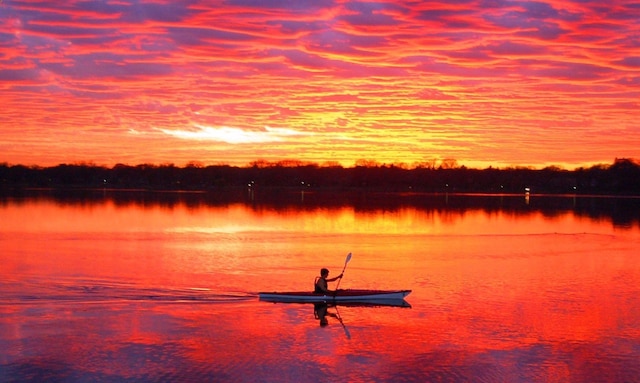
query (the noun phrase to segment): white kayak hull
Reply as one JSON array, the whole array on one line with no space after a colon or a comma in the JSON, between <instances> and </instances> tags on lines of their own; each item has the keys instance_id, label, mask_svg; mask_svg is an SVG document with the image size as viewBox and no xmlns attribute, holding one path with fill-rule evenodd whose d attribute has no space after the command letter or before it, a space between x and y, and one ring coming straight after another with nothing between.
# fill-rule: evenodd
<instances>
[{"instance_id":1,"label":"white kayak hull","mask_svg":"<svg viewBox=\"0 0 640 383\"><path fill-rule=\"evenodd\" d=\"M411 290L358 290L348 289L346 290L340 290L334 295L321 294L306 292L259 292L259 299L264 301L279 302L367 302L402 301L405 297L411 293Z\"/></svg>"}]
</instances>

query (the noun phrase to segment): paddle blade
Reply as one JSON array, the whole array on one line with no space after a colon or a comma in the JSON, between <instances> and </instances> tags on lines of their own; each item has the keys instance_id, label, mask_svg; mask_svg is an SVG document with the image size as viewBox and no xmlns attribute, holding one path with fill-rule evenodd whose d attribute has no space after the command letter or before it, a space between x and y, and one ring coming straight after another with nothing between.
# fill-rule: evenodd
<instances>
[{"instance_id":1,"label":"paddle blade","mask_svg":"<svg viewBox=\"0 0 640 383\"><path fill-rule=\"evenodd\" d=\"M345 261L345 265L351 260L352 254L351 252L349 253L348 254Z\"/></svg>"},{"instance_id":2,"label":"paddle blade","mask_svg":"<svg viewBox=\"0 0 640 383\"><path fill-rule=\"evenodd\" d=\"M346 326L343 325L344 331L347 338L349 340L351 339L351 335L349 331L346 327Z\"/></svg>"}]
</instances>

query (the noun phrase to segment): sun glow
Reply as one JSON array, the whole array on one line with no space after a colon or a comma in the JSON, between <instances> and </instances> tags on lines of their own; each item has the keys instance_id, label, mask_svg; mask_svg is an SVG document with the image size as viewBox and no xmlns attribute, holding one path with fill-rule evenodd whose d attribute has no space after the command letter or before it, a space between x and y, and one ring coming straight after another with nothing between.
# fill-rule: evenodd
<instances>
[{"instance_id":1,"label":"sun glow","mask_svg":"<svg viewBox=\"0 0 640 383\"><path fill-rule=\"evenodd\" d=\"M230 144L263 143L284 141L288 138L298 136L308 136L312 134L304 133L291 129L266 127L262 130L246 130L230 127L215 127L196 125L194 129L190 130L176 129L157 129L168 135L186 140L209 141L223 142Z\"/></svg>"}]
</instances>

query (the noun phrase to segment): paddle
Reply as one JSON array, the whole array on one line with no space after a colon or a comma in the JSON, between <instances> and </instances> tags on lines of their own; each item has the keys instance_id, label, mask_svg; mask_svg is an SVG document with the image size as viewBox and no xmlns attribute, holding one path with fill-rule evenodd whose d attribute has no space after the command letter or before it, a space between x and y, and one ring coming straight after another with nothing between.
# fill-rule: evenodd
<instances>
[{"instance_id":1,"label":"paddle","mask_svg":"<svg viewBox=\"0 0 640 383\"><path fill-rule=\"evenodd\" d=\"M345 334L350 341L351 337L350 333L344 324L342 319L340 315L336 304L335 306L337 318L342 326L344 330ZM350 251L347 256L345 260L345 262L341 275L343 275L346 269L348 263L351 259L352 258L352 254ZM338 281L334 295L334 299L337 294L339 285L341 281L342 277L338 280Z\"/></svg>"},{"instance_id":2,"label":"paddle","mask_svg":"<svg viewBox=\"0 0 640 383\"><path fill-rule=\"evenodd\" d=\"M345 326L341 317L338 310L337 303L335 306L336 312L336 316L343 328L346 336L350 341L351 337L351 336L349 331L346 326Z\"/></svg>"},{"instance_id":3,"label":"paddle","mask_svg":"<svg viewBox=\"0 0 640 383\"><path fill-rule=\"evenodd\" d=\"M352 255L351 251L347 256L345 260L345 262L341 275L343 275L348 263L351 259ZM336 293L337 295L338 288L341 281L342 277L338 280L338 282L336 286ZM334 295L335 297L335 294Z\"/></svg>"}]
</instances>

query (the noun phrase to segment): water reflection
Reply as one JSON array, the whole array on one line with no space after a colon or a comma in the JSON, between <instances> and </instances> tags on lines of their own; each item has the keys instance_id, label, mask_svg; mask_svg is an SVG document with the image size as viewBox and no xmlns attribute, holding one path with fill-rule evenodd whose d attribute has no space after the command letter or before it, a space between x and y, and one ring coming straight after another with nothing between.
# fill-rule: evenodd
<instances>
[{"instance_id":1,"label":"water reflection","mask_svg":"<svg viewBox=\"0 0 640 383\"><path fill-rule=\"evenodd\" d=\"M89 206L110 203L117 207L137 206L150 209L162 208L173 209L183 206L190 210L209 207L224 207L240 204L248 206L255 211L274 211L284 214L291 211L314 211L324 209L352 208L357 214L384 211L393 212L408 208L415 209L430 214L445 212L453 216L461 216L471 211L481 211L487 214L504 213L525 216L539 213L550 219L567 213L589 219L610 221L614 227L623 228L640 227L640 197L620 196L543 195L521 194L475 194L437 193L433 194L413 193L372 193L357 191L335 192L323 192L305 191L305 198L301 199L298 191L275 191L263 190L259 192L252 190L249 197L244 189L213 192L167 192L107 190L39 190L5 191L0 194L0 205L28 203L37 200L52 201L59 205Z\"/></svg>"},{"instance_id":2,"label":"water reflection","mask_svg":"<svg viewBox=\"0 0 640 383\"><path fill-rule=\"evenodd\" d=\"M336 313L329 312L329 304L325 303L314 303L314 315L315 319L319 320L320 326L325 326L329 324L328 317L337 318L342 325L345 326L337 310L337 306L333 305L331 306L336 307Z\"/></svg>"},{"instance_id":3,"label":"water reflection","mask_svg":"<svg viewBox=\"0 0 640 383\"><path fill-rule=\"evenodd\" d=\"M630 199L551 198L532 195L528 206L521 196L461 196L425 195L388 196L352 194L336 201L307 191L304 199L259 195L249 202L244 191L238 195L103 192L96 196L53 195L47 192L2 198L0 211L0 381L277 381L351 381L355 382L422 381L632 382L640 375L640 272L638 211ZM257 300L256 291L291 291L311 289L313 277L322 266L340 270L347 252L354 254L340 288L412 288L411 308L268 303Z\"/></svg>"}]
</instances>

